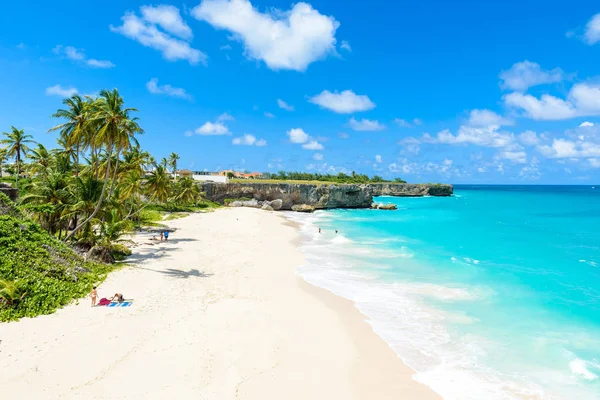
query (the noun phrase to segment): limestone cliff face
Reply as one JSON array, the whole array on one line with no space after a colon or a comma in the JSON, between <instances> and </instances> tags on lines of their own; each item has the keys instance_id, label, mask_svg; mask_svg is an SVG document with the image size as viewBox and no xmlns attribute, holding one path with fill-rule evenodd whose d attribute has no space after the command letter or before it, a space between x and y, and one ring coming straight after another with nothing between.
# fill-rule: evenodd
<instances>
[{"instance_id":1,"label":"limestone cliff face","mask_svg":"<svg viewBox=\"0 0 600 400\"><path fill-rule=\"evenodd\" d=\"M207 198L212 201L222 203L227 199L236 199L249 198L261 201L270 201L278 199L282 201L281 210L291 210L293 205L309 205L317 209L346 208L370 208L372 203L372 197L370 189L363 185L325 185L303 184L271 183L232 183L224 184L207 182L200 185Z\"/></svg>"},{"instance_id":2,"label":"limestone cliff face","mask_svg":"<svg viewBox=\"0 0 600 400\"><path fill-rule=\"evenodd\" d=\"M0 193L2 193L6 195L11 200L15 202L18 196L18 189L14 188L9 184L1 182L0 183Z\"/></svg>"},{"instance_id":3,"label":"limestone cliff face","mask_svg":"<svg viewBox=\"0 0 600 400\"><path fill-rule=\"evenodd\" d=\"M448 184L406 184L384 183L378 183L376 184L369 184L368 186L373 196L387 196L410 197L433 196L451 196L453 193L453 186Z\"/></svg>"}]
</instances>

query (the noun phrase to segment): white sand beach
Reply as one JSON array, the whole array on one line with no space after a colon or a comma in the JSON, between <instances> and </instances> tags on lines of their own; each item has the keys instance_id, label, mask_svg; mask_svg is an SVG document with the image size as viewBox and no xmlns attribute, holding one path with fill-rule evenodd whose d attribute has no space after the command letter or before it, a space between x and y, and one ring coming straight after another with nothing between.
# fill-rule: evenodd
<instances>
[{"instance_id":1,"label":"white sand beach","mask_svg":"<svg viewBox=\"0 0 600 400\"><path fill-rule=\"evenodd\" d=\"M295 268L302 263L302 255L296 248L297 231L280 215L253 209L238 208L188 216L168 223L177 230L167 242L150 242L147 237L137 237L142 244L136 248L128 266L111 274L98 288L99 297L108 297L118 292L135 301L130 308L90 307L90 299L84 299L51 315L0 325L0 389L3 397L30 399L415 399L439 399L432 391L412 379L412 372L374 332L351 302L308 284L296 275Z\"/></svg>"}]
</instances>

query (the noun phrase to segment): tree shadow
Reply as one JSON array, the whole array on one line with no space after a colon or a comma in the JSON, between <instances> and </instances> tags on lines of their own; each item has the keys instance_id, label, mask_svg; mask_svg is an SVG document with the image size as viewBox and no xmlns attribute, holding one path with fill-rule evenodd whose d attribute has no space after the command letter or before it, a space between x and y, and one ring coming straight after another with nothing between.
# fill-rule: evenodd
<instances>
[{"instance_id":1,"label":"tree shadow","mask_svg":"<svg viewBox=\"0 0 600 400\"><path fill-rule=\"evenodd\" d=\"M169 238L169 240L165 242L168 243L174 243L193 242L198 241L197 239L187 238Z\"/></svg>"},{"instance_id":2,"label":"tree shadow","mask_svg":"<svg viewBox=\"0 0 600 400\"><path fill-rule=\"evenodd\" d=\"M214 275L211 273L206 273L202 272L197 269L191 269L188 271L174 269L168 268L170 269L156 271L163 274L168 276L187 279L192 277L199 278L204 278L209 277Z\"/></svg>"}]
</instances>

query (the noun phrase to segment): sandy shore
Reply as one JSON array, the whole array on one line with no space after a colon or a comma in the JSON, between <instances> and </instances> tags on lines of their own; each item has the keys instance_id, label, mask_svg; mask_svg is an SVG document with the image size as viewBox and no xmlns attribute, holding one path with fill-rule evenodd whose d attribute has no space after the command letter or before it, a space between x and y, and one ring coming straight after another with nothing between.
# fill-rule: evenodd
<instances>
[{"instance_id":1,"label":"sandy shore","mask_svg":"<svg viewBox=\"0 0 600 400\"><path fill-rule=\"evenodd\" d=\"M131 265L111 274L98 290L100 297L107 297L119 291L135 301L131 308L91 308L87 298L52 315L0 325L0 387L5 398L45 399L353 399L439 399L430 389L412 380L412 372L372 330L351 302L308 284L295 274L295 267L302 263L302 255L296 248L297 232L278 214L241 208L194 215L169 223L177 230L167 243L152 243L146 238L138 238L142 244L134 250Z\"/></svg>"}]
</instances>

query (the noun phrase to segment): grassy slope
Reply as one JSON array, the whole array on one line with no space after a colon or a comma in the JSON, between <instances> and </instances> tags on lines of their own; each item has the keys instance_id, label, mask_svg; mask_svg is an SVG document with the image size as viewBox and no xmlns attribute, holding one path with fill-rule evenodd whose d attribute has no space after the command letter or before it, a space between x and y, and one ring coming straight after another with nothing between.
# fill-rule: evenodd
<instances>
[{"instance_id":1,"label":"grassy slope","mask_svg":"<svg viewBox=\"0 0 600 400\"><path fill-rule=\"evenodd\" d=\"M113 266L87 262L70 248L50 235L44 230L21 214L7 197L0 193L0 280L14 282L21 294L25 293L23 299L12 306L0 304L0 321L14 320L25 316L32 317L37 315L51 313L75 299L81 298L89 293L93 285L103 281Z\"/></svg>"}]
</instances>

